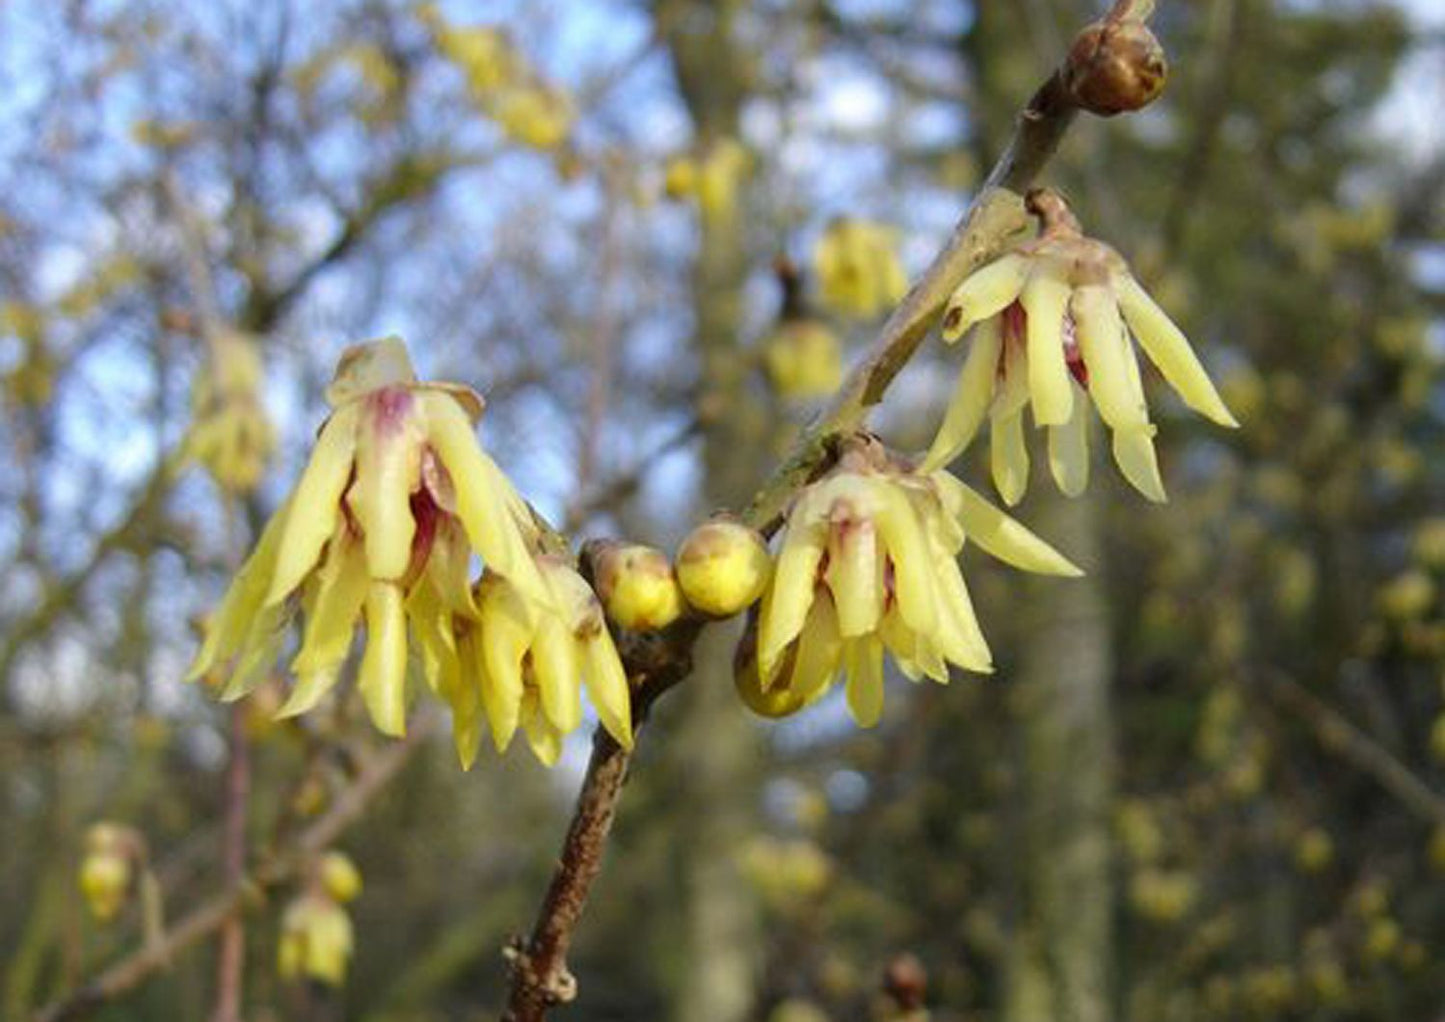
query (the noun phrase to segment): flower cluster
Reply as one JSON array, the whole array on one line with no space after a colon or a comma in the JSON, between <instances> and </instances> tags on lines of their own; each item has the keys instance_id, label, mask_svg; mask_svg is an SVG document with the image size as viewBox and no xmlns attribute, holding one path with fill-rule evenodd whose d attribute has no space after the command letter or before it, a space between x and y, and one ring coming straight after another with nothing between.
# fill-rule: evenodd
<instances>
[{"instance_id":1,"label":"flower cluster","mask_svg":"<svg viewBox=\"0 0 1445 1022\"><path fill-rule=\"evenodd\" d=\"M1067 210L1037 238L970 275L955 291L944 314L943 335L951 343L972 328L972 342L947 413L923 465L927 469L943 467L967 447L987 416L991 422L990 444L993 480L1001 496L1010 506L1020 500L1027 485L1029 458L1023 427L1023 409L1031 407L1035 425L1047 428L1050 471L1062 492L1074 496L1086 487L1088 475L1087 407L1090 398L1111 431L1114 459L1129 482L1151 501L1166 499L1153 444L1155 428L1150 420L1131 332L1144 352L1190 407L1223 426L1237 426L1182 332L1136 281L1121 256L1107 244L1082 236Z\"/></svg>"},{"instance_id":2,"label":"flower cluster","mask_svg":"<svg viewBox=\"0 0 1445 1022\"><path fill-rule=\"evenodd\" d=\"M274 430L259 397L263 378L262 363L253 341L235 333L222 333L211 343L208 360L196 379L192 394L192 425L186 440L186 454L201 463L223 489L236 493L250 492L259 482L274 446Z\"/></svg>"},{"instance_id":3,"label":"flower cluster","mask_svg":"<svg viewBox=\"0 0 1445 1022\"><path fill-rule=\"evenodd\" d=\"M368 634L357 683L375 726L389 735L405 732L409 630L428 686L452 705L462 760L471 763L482 712L491 716L495 743L503 749L521 721L543 760L555 759L556 736L576 726L578 717L555 692L540 702L542 717L527 714L527 681L547 663L582 652L601 717L621 743L631 742L626 678L584 582L569 568L539 555L539 529L529 509L476 440L472 424L483 408L480 397L462 385L417 382L403 343L393 338L353 347L344 356L326 396L334 409L318 435L315 451L294 492L269 523L218 611L189 676L227 673L226 698L242 696L267 675L282 646L286 623L299 608L306 620L299 650L290 664L297 681L280 713L285 717L311 709L337 684L360 619ZM475 588L469 583L471 554L482 558L487 571ZM567 679L575 705L579 675Z\"/></svg>"},{"instance_id":4,"label":"flower cluster","mask_svg":"<svg viewBox=\"0 0 1445 1022\"><path fill-rule=\"evenodd\" d=\"M749 705L772 716L794 711L823 695L840 671L846 675L848 706L860 726L873 726L882 712L885 649L908 678L948 681L950 664L977 672L991 671L991 657L956 559L967 537L995 556L1025 570L1062 575L1080 574L1064 557L946 472L915 472L895 462L875 441L863 441L846 451L835 469L799 493L787 514L772 583L764 594L757 622L756 662L744 652L738 666L738 688Z\"/></svg>"}]
</instances>

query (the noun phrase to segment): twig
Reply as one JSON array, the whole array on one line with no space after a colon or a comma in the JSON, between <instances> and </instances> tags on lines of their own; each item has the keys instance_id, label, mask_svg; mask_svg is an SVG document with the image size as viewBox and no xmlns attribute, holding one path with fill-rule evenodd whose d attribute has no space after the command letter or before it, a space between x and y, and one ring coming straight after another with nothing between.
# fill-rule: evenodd
<instances>
[{"instance_id":1,"label":"twig","mask_svg":"<svg viewBox=\"0 0 1445 1022\"><path fill-rule=\"evenodd\" d=\"M757 494L741 519L764 531L774 529L793 494L830 463L839 439L857 430L930 331L953 289L969 272L993 258L1030 225L1019 191L1026 189L1054 152L1078 110L1092 108L1079 98L1089 93L1091 71L1107 65L1109 31L1127 22L1144 31L1141 20L1152 8L1152 0L1119 0L1102 22L1084 31L1097 33L1089 48L1076 42L1064 63L1035 95L1018 121L1013 137L975 202L917 284L889 318L866 356L850 373L831 405L805 430L788 459ZM566 966L566 954L594 878L617 809L630 757L599 728L594 737L594 749L554 875L529 939L509 948L513 980L503 1022L544 1022L549 1007L575 999L577 982ZM703 625L686 620L640 649L622 649L635 688L636 717L643 718L652 701L691 672L691 651Z\"/></svg>"},{"instance_id":2,"label":"twig","mask_svg":"<svg viewBox=\"0 0 1445 1022\"><path fill-rule=\"evenodd\" d=\"M1330 707L1292 678L1279 674L1272 674L1264 678L1271 692L1278 700L1303 718L1326 749L1336 753L1368 775L1418 817L1437 826L1445 827L1445 796L1434 791L1403 763L1344 716Z\"/></svg>"},{"instance_id":3,"label":"twig","mask_svg":"<svg viewBox=\"0 0 1445 1022\"><path fill-rule=\"evenodd\" d=\"M238 703L232 706L229 718L230 749L226 777L222 849L226 883L229 893L238 894L244 891L246 856L246 827L250 785L250 751L246 731L244 707ZM211 1022L240 1022L245 953L245 927L240 913L232 913L223 926L218 941L216 1003Z\"/></svg>"},{"instance_id":4,"label":"twig","mask_svg":"<svg viewBox=\"0 0 1445 1022\"><path fill-rule=\"evenodd\" d=\"M176 955L218 932L233 916L259 903L263 894L295 877L305 863L328 846L359 817L373 797L394 778L436 726L437 716L420 717L405 740L385 746L372 757L348 788L339 794L326 814L305 830L287 850L264 863L240 883L211 898L169 928L163 939L123 958L80 987L33 1014L31 1022L67 1022L81 1018L137 986L171 962Z\"/></svg>"}]
</instances>

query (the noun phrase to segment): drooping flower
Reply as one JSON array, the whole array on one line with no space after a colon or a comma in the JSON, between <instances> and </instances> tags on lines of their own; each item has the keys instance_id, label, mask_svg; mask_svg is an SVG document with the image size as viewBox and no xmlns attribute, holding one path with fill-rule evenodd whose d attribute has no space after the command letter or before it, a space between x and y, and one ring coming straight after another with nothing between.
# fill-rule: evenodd
<instances>
[{"instance_id":1,"label":"drooping flower","mask_svg":"<svg viewBox=\"0 0 1445 1022\"><path fill-rule=\"evenodd\" d=\"M840 385L843 375L842 348L837 334L822 320L810 318L784 319L763 343L762 348L769 382L779 395L790 401L809 401L832 394Z\"/></svg>"},{"instance_id":2,"label":"drooping flower","mask_svg":"<svg viewBox=\"0 0 1445 1022\"><path fill-rule=\"evenodd\" d=\"M893 462L874 441L847 449L836 469L798 494L787 515L771 585L764 594L758 618L756 665L740 660L739 687L755 684L763 712L790 712L821 696L841 670L847 677L848 706L860 726L872 726L882 713L885 649L909 679L949 680L949 664L979 672L991 671L991 657L956 559L967 537L995 556L1027 571L1078 576L1079 570L1047 544L946 472L914 472ZM745 674L755 666L755 682Z\"/></svg>"},{"instance_id":3,"label":"drooping flower","mask_svg":"<svg viewBox=\"0 0 1445 1022\"><path fill-rule=\"evenodd\" d=\"M235 493L249 492L258 484L274 446L274 431L259 396L263 378L262 364L253 342L239 334L221 333L210 346L209 357L195 380L192 393L192 424L186 440L186 454L203 465L221 487Z\"/></svg>"},{"instance_id":4,"label":"drooping flower","mask_svg":"<svg viewBox=\"0 0 1445 1022\"><path fill-rule=\"evenodd\" d=\"M285 980L310 979L335 987L343 985L349 962L354 950L354 935L352 923L345 909L321 890L314 890L300 896L288 906L282 917L281 932L277 947L279 975Z\"/></svg>"},{"instance_id":5,"label":"drooping flower","mask_svg":"<svg viewBox=\"0 0 1445 1022\"><path fill-rule=\"evenodd\" d=\"M906 273L896 251L894 232L884 225L851 218L839 218L829 225L814 249L814 268L824 302L841 315L859 319L873 319L904 298L908 285Z\"/></svg>"},{"instance_id":6,"label":"drooping flower","mask_svg":"<svg viewBox=\"0 0 1445 1022\"><path fill-rule=\"evenodd\" d=\"M601 723L618 743L629 749L632 744L631 702L627 676L607 627L599 600L583 578L559 557L542 555L536 564L552 598L539 607L506 576L488 570L476 586L477 625L459 632L453 662L443 658L438 665L438 686L453 705L459 754L469 766L483 719L487 722L497 751L504 751L520 725L538 759L550 767L560 755L562 738L581 723L580 693L584 681ZM431 644L428 648L444 650L443 644Z\"/></svg>"},{"instance_id":7,"label":"drooping flower","mask_svg":"<svg viewBox=\"0 0 1445 1022\"><path fill-rule=\"evenodd\" d=\"M405 732L408 618L424 659L437 634L416 625L423 609L439 604L462 616L476 615L468 579L469 554L475 552L526 601L547 606L553 597L532 556L535 527L525 504L478 443L472 428L483 404L472 390L455 384L417 382L402 342L393 338L352 347L343 357L326 397L334 410L320 430L313 455L293 493L264 529L255 551L238 574L219 609L189 676L194 679L216 670L230 675L223 698L241 697L265 676L280 649L288 620L299 607L306 622L300 648L291 665L298 682L280 713L291 716L311 708L335 685L359 620L365 620L367 639L358 685L375 725L393 736Z\"/></svg>"},{"instance_id":8,"label":"drooping flower","mask_svg":"<svg viewBox=\"0 0 1445 1022\"><path fill-rule=\"evenodd\" d=\"M78 870L79 887L90 912L99 923L111 922L120 912L135 886L136 869L144 854L144 842L140 835L130 827L103 821L92 825L85 835L85 852Z\"/></svg>"},{"instance_id":9,"label":"drooping flower","mask_svg":"<svg viewBox=\"0 0 1445 1022\"><path fill-rule=\"evenodd\" d=\"M1017 504L1027 485L1029 458L1023 423L1024 408L1031 407L1035 425L1047 428L1050 471L1063 493L1076 496L1086 487L1089 469L1087 407L1090 398L1112 433L1113 457L1130 483L1152 501L1165 499L1133 338L1190 407L1223 426L1238 427L1182 332L1133 277L1122 257L1106 244L1083 236L1065 209L1062 220L1036 238L972 274L956 289L945 311L942 336L951 343L972 329L971 345L942 425L922 466L926 471L944 466L969 445L986 417L990 419L991 464L994 483L1006 504Z\"/></svg>"}]
</instances>

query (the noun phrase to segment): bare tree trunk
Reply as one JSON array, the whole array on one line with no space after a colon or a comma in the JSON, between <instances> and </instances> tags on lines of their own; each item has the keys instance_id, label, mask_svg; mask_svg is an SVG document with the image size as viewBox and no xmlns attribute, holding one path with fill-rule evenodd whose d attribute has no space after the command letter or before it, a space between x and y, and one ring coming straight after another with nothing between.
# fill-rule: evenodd
<instances>
[{"instance_id":1,"label":"bare tree trunk","mask_svg":"<svg viewBox=\"0 0 1445 1022\"><path fill-rule=\"evenodd\" d=\"M1109 688L1114 667L1109 622L1101 581L1094 575L1062 584L1057 579L1031 578L1025 595L1016 699L1020 804L1016 855L1022 899L1010 948L1005 1019L1011 1022L1108 1022L1114 1018L1111 989L1113 937L1109 812L1113 781L1113 741ZM1051 538L1076 561L1091 568L1099 564L1098 511L1090 497L1068 501L1042 485L1030 525Z\"/></svg>"}]
</instances>

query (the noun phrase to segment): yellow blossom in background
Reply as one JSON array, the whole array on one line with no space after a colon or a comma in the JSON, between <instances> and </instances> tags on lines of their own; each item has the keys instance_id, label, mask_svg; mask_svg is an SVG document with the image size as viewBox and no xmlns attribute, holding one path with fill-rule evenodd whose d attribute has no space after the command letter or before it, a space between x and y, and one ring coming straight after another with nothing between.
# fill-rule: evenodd
<instances>
[{"instance_id":1,"label":"yellow blossom in background","mask_svg":"<svg viewBox=\"0 0 1445 1022\"><path fill-rule=\"evenodd\" d=\"M222 488L233 493L247 493L257 486L275 446L274 429L259 396L264 380L261 360L254 341L242 335L228 332L220 334L209 347L207 360L192 385L192 423L185 442L187 456L201 463Z\"/></svg>"},{"instance_id":2,"label":"yellow blossom in background","mask_svg":"<svg viewBox=\"0 0 1445 1022\"><path fill-rule=\"evenodd\" d=\"M828 396L838 389L843 377L842 345L837 335L826 323L811 317L783 320L774 332L763 341L762 350L768 379L774 390L786 400L804 402Z\"/></svg>"},{"instance_id":3,"label":"yellow blossom in background","mask_svg":"<svg viewBox=\"0 0 1445 1022\"><path fill-rule=\"evenodd\" d=\"M531 82L502 89L488 100L487 109L500 128L513 140L533 148L546 150L558 148L566 141L573 125L575 114L570 98L562 91L538 82Z\"/></svg>"},{"instance_id":4,"label":"yellow blossom in background","mask_svg":"<svg viewBox=\"0 0 1445 1022\"><path fill-rule=\"evenodd\" d=\"M277 949L279 974L285 980L308 979L338 987L343 984L354 946L353 926L345 908L320 892L312 892L301 896L290 904L283 915Z\"/></svg>"},{"instance_id":5,"label":"yellow blossom in background","mask_svg":"<svg viewBox=\"0 0 1445 1022\"><path fill-rule=\"evenodd\" d=\"M110 922L119 914L133 889L137 862L142 847L139 836L131 828L108 822L98 822L90 827L85 836L85 852L78 871L78 883L90 913L100 923Z\"/></svg>"},{"instance_id":6,"label":"yellow blossom in background","mask_svg":"<svg viewBox=\"0 0 1445 1022\"><path fill-rule=\"evenodd\" d=\"M349 903L361 894L363 883L360 872L349 856L342 852L332 851L323 855L318 866L318 878L325 893L338 903Z\"/></svg>"},{"instance_id":7,"label":"yellow blossom in background","mask_svg":"<svg viewBox=\"0 0 1445 1022\"><path fill-rule=\"evenodd\" d=\"M979 672L991 671L991 657L956 559L967 537L995 556L1025 570L1062 575L1081 574L1065 557L946 472L916 473L892 464L877 445L869 442L846 451L836 469L799 493L788 511L770 585L763 597L757 623L756 689L779 712L790 712L820 697L840 671L846 675L848 706L857 723L866 727L877 723L883 707L883 657L886 649L909 679L949 680L949 664Z\"/></svg>"},{"instance_id":8,"label":"yellow blossom in background","mask_svg":"<svg viewBox=\"0 0 1445 1022\"><path fill-rule=\"evenodd\" d=\"M427 664L428 675L438 672L437 686L455 708L457 748L466 766L475 755L476 736L485 718L498 751L505 751L520 725L536 757L550 767L560 755L562 738L581 724L581 689L584 683L602 724L617 742L628 749L632 744L630 691L625 671L605 622L600 602L582 577L560 558L544 554L536 563L550 598L539 605L509 577L487 570L476 587L477 625L459 632L454 655L448 656L446 643L431 643L425 648L440 655L438 665Z\"/></svg>"},{"instance_id":9,"label":"yellow blossom in background","mask_svg":"<svg viewBox=\"0 0 1445 1022\"><path fill-rule=\"evenodd\" d=\"M1024 408L1031 408L1035 426L1047 428L1050 471L1061 491L1072 496L1084 491L1089 473L1087 408L1090 398L1111 431L1114 459L1129 482L1151 501L1165 500L1133 338L1190 407L1223 426L1237 426L1182 332L1131 275L1122 257L1109 246L1074 233L1045 234L973 273L954 291L943 317L943 337L951 343L972 329L970 347L945 417L923 465L927 469L944 467L968 446L988 417L994 485L1007 504L1017 504L1027 487L1029 460L1023 425Z\"/></svg>"},{"instance_id":10,"label":"yellow blossom in background","mask_svg":"<svg viewBox=\"0 0 1445 1022\"><path fill-rule=\"evenodd\" d=\"M901 301L908 289L908 278L896 250L897 243L896 232L887 226L859 219L838 218L829 225L814 247L813 264L823 301L838 314L855 319L874 319Z\"/></svg>"},{"instance_id":11,"label":"yellow blossom in background","mask_svg":"<svg viewBox=\"0 0 1445 1022\"><path fill-rule=\"evenodd\" d=\"M746 148L735 139L725 137L704 145L696 151L672 157L664 167L664 192L671 199L696 201L705 220L712 223L729 222L735 218L737 197L742 183L752 170L753 160Z\"/></svg>"},{"instance_id":12,"label":"yellow blossom in background","mask_svg":"<svg viewBox=\"0 0 1445 1022\"><path fill-rule=\"evenodd\" d=\"M530 544L535 529L527 507L476 439L472 424L483 408L480 397L462 385L417 382L402 341L391 338L348 349L326 394L333 411L320 430L312 457L294 491L273 517L223 600L189 675L194 680L216 669L230 678L222 697L239 698L264 678L279 651L287 622L299 608L306 619L300 649L290 665L298 681L281 713L289 716L311 708L334 686L350 648L356 622L364 619L367 637L358 685L374 724L387 735L405 732L409 617L423 658L436 655L437 633L417 624L438 603L459 616L475 615L468 578L469 558L474 551L526 601L549 605L552 593L534 563Z\"/></svg>"}]
</instances>

